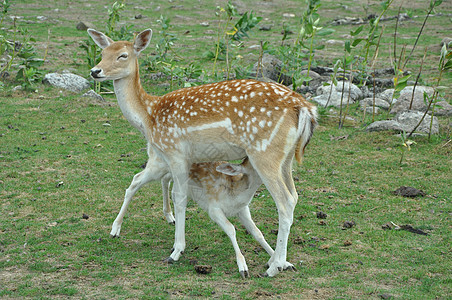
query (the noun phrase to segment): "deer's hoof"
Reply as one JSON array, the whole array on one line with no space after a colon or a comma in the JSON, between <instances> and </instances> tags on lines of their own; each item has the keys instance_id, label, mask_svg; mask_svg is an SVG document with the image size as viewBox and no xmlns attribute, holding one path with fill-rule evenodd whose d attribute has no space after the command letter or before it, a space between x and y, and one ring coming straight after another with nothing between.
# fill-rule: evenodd
<instances>
[{"instance_id":1,"label":"deer's hoof","mask_svg":"<svg viewBox=\"0 0 452 300\"><path fill-rule=\"evenodd\" d=\"M246 269L245 271L240 271L240 276L241 274L242 279L245 279L250 277L249 273Z\"/></svg>"},{"instance_id":2,"label":"deer's hoof","mask_svg":"<svg viewBox=\"0 0 452 300\"><path fill-rule=\"evenodd\" d=\"M175 262L173 258L169 257L163 260L163 262L167 264L173 264Z\"/></svg>"}]
</instances>

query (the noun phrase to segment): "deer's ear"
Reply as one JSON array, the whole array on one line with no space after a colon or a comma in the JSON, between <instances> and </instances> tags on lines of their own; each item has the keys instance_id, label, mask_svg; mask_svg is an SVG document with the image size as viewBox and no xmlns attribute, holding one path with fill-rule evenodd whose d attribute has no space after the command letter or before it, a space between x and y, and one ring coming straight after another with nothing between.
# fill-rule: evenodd
<instances>
[{"instance_id":1,"label":"deer's ear","mask_svg":"<svg viewBox=\"0 0 452 300\"><path fill-rule=\"evenodd\" d=\"M107 47L114 42L113 40L101 32L97 31L93 29L89 28L87 31L97 45L102 49L106 48Z\"/></svg>"},{"instance_id":2,"label":"deer's ear","mask_svg":"<svg viewBox=\"0 0 452 300\"><path fill-rule=\"evenodd\" d=\"M243 173L242 166L240 165L228 163L224 163L216 167L216 171L230 176L234 176L239 175Z\"/></svg>"},{"instance_id":3,"label":"deer's ear","mask_svg":"<svg viewBox=\"0 0 452 300\"><path fill-rule=\"evenodd\" d=\"M146 29L137 35L134 42L134 48L135 50L138 54L148 46L150 42L152 35L152 30L150 29Z\"/></svg>"}]
</instances>

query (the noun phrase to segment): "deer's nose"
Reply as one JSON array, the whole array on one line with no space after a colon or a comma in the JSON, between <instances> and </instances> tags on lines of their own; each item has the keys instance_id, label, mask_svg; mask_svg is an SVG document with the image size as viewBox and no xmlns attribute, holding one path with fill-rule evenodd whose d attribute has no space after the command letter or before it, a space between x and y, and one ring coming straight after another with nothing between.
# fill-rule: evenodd
<instances>
[{"instance_id":1,"label":"deer's nose","mask_svg":"<svg viewBox=\"0 0 452 300\"><path fill-rule=\"evenodd\" d=\"M91 75L93 78L97 78L100 76L98 76L101 72L102 70L100 69L95 68L91 69Z\"/></svg>"}]
</instances>

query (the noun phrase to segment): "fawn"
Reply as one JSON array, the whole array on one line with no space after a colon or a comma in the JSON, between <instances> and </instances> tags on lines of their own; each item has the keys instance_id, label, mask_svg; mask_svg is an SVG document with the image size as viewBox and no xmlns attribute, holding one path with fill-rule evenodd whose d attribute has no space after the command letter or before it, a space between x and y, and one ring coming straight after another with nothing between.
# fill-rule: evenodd
<instances>
[{"instance_id":1,"label":"fawn","mask_svg":"<svg viewBox=\"0 0 452 300\"><path fill-rule=\"evenodd\" d=\"M273 255L274 251L269 245L262 234L253 221L250 214L249 205L256 191L262 183L259 177L247 158L240 164L232 164L223 161L191 164L188 187L188 196L209 214L210 218L218 224L228 236L232 242L240 275L244 278L249 277L249 271L244 257L241 252L236 239L235 228L228 220L228 216L237 216L245 228L259 243L269 255ZM126 193L125 199L120 211L112 226L111 237L119 236L123 218L133 196L142 186L151 181L161 180L163 193L164 213L168 222L173 224L174 220L168 198L169 184L171 177L166 165L162 160L151 153L148 163L143 171L136 175Z\"/></svg>"}]
</instances>

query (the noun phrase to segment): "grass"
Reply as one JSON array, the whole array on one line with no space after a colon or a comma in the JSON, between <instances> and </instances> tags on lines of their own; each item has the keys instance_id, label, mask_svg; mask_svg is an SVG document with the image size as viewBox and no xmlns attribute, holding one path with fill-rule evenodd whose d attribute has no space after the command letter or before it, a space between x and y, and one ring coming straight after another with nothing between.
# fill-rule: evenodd
<instances>
[{"instance_id":1,"label":"grass","mask_svg":"<svg viewBox=\"0 0 452 300\"><path fill-rule=\"evenodd\" d=\"M135 196L118 239L109 239L110 227L122 203L125 189L147 159L144 138L124 120L113 96L107 96L105 102L92 101L70 93L39 85L37 92L3 90L0 95L0 283L0 296L7 299L30 298L122 299L192 298L253 299L257 298L348 299L377 299L385 293L397 299L447 299L451 297L451 197L452 193L450 169L450 119L442 118L440 134L427 143L427 137L415 137L417 144L405 153L404 163L399 165L401 139L389 132L371 133L364 131L372 116L364 118L355 104L349 114L355 121L347 121L343 129L337 129L337 114L321 109L320 125L308 147L303 165L294 167L294 178L300 196L289 241L288 259L298 267L298 272L285 272L274 278L258 278L258 274L264 272L268 256L241 226L237 226L237 237L253 277L247 281L240 278L229 239L196 204L189 203L186 222L187 248L181 260L170 266L163 264L173 244L174 226L168 225L163 217L160 185L156 182L146 186ZM77 42L87 38L84 32L76 32L72 14L81 10L101 29L103 20L94 17L106 12L98 1L89 6L82 2L73 3L71 13L64 12L65 1L49 9L36 0L20 4L15 3L11 15L24 15L35 23L35 15L53 15L49 56L54 62L44 65L49 71L72 68L82 75L88 72L81 57L72 58L79 51ZM210 70L209 64L198 57L215 42L204 35L200 22L214 19L215 2L209 1L192 11L184 1L175 3L159 2L161 11L132 9L126 10L124 18L139 28L156 26L154 22L162 12L172 17L173 31L178 33L177 50L188 59L196 57ZM263 187L251 204L252 217L271 245L276 243L277 214L274 202ZM293 11L300 5L295 1L288 1L286 6L267 4L262 13L278 26L284 22L298 23L296 19L282 19L282 12ZM320 12L325 23L339 14L361 14L325 2ZM427 196L413 199L396 196L391 192L403 185L412 186L427 192ZM383 230L381 226L390 222L400 225L409 224L428 233L424 236L401 230ZM46 25L30 23L28 28L43 46L47 38ZM276 29L268 33L255 31L250 44L264 37L279 43L279 33ZM194 263L213 265L213 272L207 275L196 274ZM145 79L146 89L162 95L164 89ZM354 221L356 225L348 229L342 229L345 221ZM148 19L130 20L139 11ZM351 29L338 27L337 38ZM320 220L316 217L318 211L326 213L328 218ZM435 33L430 32L429 36L436 44ZM185 5L181 9L169 8L173 5ZM319 51L320 60L328 53ZM402 32L410 36L418 32ZM433 75L424 80L433 82ZM436 48L430 46L433 55Z\"/></svg>"}]
</instances>

